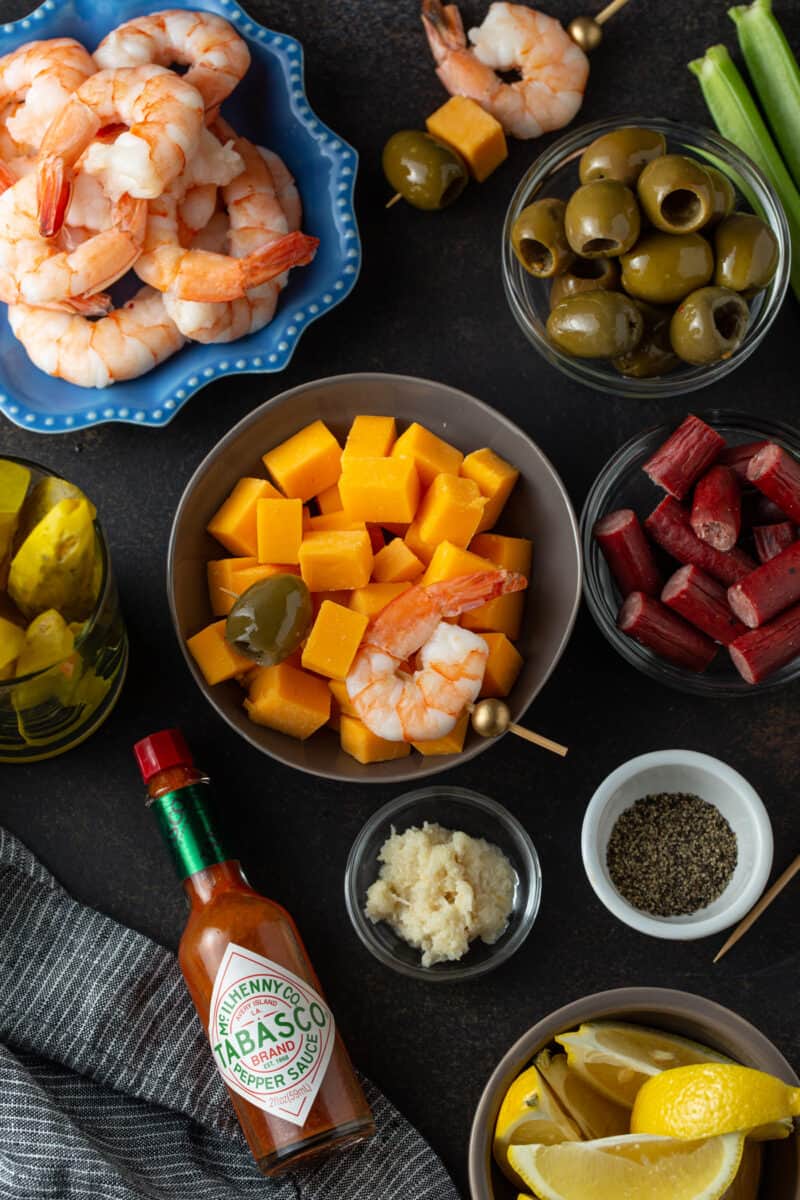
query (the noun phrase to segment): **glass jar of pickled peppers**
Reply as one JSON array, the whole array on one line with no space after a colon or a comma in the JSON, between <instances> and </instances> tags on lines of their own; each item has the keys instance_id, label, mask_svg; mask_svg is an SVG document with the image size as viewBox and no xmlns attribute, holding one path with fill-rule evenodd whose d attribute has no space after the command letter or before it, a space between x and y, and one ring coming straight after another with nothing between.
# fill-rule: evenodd
<instances>
[{"instance_id":1,"label":"glass jar of pickled peppers","mask_svg":"<svg viewBox=\"0 0 800 1200\"><path fill-rule=\"evenodd\" d=\"M4 456L0 458L0 762L31 762L56 756L87 738L107 717L120 694L127 666L128 643L112 572L109 550L93 504L77 487L43 467L22 458Z\"/></svg>"}]
</instances>

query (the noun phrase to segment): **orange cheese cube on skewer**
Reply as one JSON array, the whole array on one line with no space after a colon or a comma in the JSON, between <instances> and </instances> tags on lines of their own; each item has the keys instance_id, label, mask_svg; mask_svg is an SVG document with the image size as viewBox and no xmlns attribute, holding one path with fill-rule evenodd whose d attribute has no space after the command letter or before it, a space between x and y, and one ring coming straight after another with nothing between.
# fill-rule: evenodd
<instances>
[{"instance_id":1,"label":"orange cheese cube on skewer","mask_svg":"<svg viewBox=\"0 0 800 1200\"><path fill-rule=\"evenodd\" d=\"M336 512L341 512L343 508L337 482L317 495L316 499L321 515L327 515Z\"/></svg>"},{"instance_id":2,"label":"orange cheese cube on skewer","mask_svg":"<svg viewBox=\"0 0 800 1200\"><path fill-rule=\"evenodd\" d=\"M381 611L394 599L405 591L412 585L408 582L386 583L378 583L374 582L354 590L350 595L349 605L352 610L362 614L370 620Z\"/></svg>"},{"instance_id":3,"label":"orange cheese cube on skewer","mask_svg":"<svg viewBox=\"0 0 800 1200\"><path fill-rule=\"evenodd\" d=\"M489 646L489 656L487 661L483 684L479 694L481 698L488 697L500 698L509 695L524 663L522 657L503 632L486 632L481 635Z\"/></svg>"},{"instance_id":4,"label":"orange cheese cube on skewer","mask_svg":"<svg viewBox=\"0 0 800 1200\"><path fill-rule=\"evenodd\" d=\"M296 564L299 560L299 550L303 535L303 507L300 499L292 498L268 499L257 501L257 552L259 563L277 563Z\"/></svg>"},{"instance_id":5,"label":"orange cheese cube on skewer","mask_svg":"<svg viewBox=\"0 0 800 1200\"><path fill-rule=\"evenodd\" d=\"M469 720L469 713L465 710L458 719L450 733L439 738L430 740L412 743L415 749L425 756L438 756L457 753L462 751Z\"/></svg>"},{"instance_id":6,"label":"orange cheese cube on skewer","mask_svg":"<svg viewBox=\"0 0 800 1200\"><path fill-rule=\"evenodd\" d=\"M380 583L396 583L415 580L423 573L424 564L401 538L395 538L375 554L373 566L373 579Z\"/></svg>"},{"instance_id":7,"label":"orange cheese cube on skewer","mask_svg":"<svg viewBox=\"0 0 800 1200\"><path fill-rule=\"evenodd\" d=\"M254 668L254 661L236 651L225 639L226 620L222 619L208 626L187 640L187 647L198 665L207 683L212 686Z\"/></svg>"},{"instance_id":8,"label":"orange cheese cube on skewer","mask_svg":"<svg viewBox=\"0 0 800 1200\"><path fill-rule=\"evenodd\" d=\"M495 569L495 564L469 551L455 546L447 540L437 546L425 573L419 582L424 586L463 575Z\"/></svg>"},{"instance_id":9,"label":"orange cheese cube on skewer","mask_svg":"<svg viewBox=\"0 0 800 1200\"><path fill-rule=\"evenodd\" d=\"M340 719L340 741L342 749L363 764L394 760L408 756L411 749L409 743L388 741L373 734L361 721L342 712Z\"/></svg>"},{"instance_id":10,"label":"orange cheese cube on skewer","mask_svg":"<svg viewBox=\"0 0 800 1200\"><path fill-rule=\"evenodd\" d=\"M419 476L412 460L407 458L379 457L345 458L339 488L345 511L353 518L379 524L386 522L410 522L414 517L419 502L420 490Z\"/></svg>"},{"instance_id":11,"label":"orange cheese cube on skewer","mask_svg":"<svg viewBox=\"0 0 800 1200\"><path fill-rule=\"evenodd\" d=\"M328 685L340 714L357 717L357 713L350 700L345 682L341 680L330 679Z\"/></svg>"},{"instance_id":12,"label":"orange cheese cube on skewer","mask_svg":"<svg viewBox=\"0 0 800 1200\"><path fill-rule=\"evenodd\" d=\"M436 475L441 473L458 474L463 458L462 452L432 433L423 426L415 422L410 425L396 441L391 452L393 457L410 457L415 463L423 486L428 487Z\"/></svg>"},{"instance_id":13,"label":"orange cheese cube on skewer","mask_svg":"<svg viewBox=\"0 0 800 1200\"><path fill-rule=\"evenodd\" d=\"M274 481L287 497L297 498L306 501L335 484L340 476L341 448L332 433L321 420L317 420L263 455L263 462Z\"/></svg>"},{"instance_id":14,"label":"orange cheese cube on skewer","mask_svg":"<svg viewBox=\"0 0 800 1200\"><path fill-rule=\"evenodd\" d=\"M504 131L500 122L473 100L456 94L426 119L426 126L429 133L453 148L464 158L473 177L481 183L506 159L508 152Z\"/></svg>"},{"instance_id":15,"label":"orange cheese cube on skewer","mask_svg":"<svg viewBox=\"0 0 800 1200\"><path fill-rule=\"evenodd\" d=\"M304 668L328 677L343 680L348 673L367 626L369 617L326 599L321 606L302 652L302 664Z\"/></svg>"},{"instance_id":16,"label":"orange cheese cube on skewer","mask_svg":"<svg viewBox=\"0 0 800 1200\"><path fill-rule=\"evenodd\" d=\"M244 703L249 717L254 722L287 734L300 740L305 740L328 721L331 708L331 694L325 681L284 662L272 667L261 667L254 672L250 682L248 696Z\"/></svg>"},{"instance_id":17,"label":"orange cheese cube on skewer","mask_svg":"<svg viewBox=\"0 0 800 1200\"><path fill-rule=\"evenodd\" d=\"M434 478L419 507L415 523L421 541L435 546L446 539L461 548L466 548L476 531L482 518L485 502L476 483L472 480L449 474L439 474Z\"/></svg>"},{"instance_id":18,"label":"orange cheese cube on skewer","mask_svg":"<svg viewBox=\"0 0 800 1200\"><path fill-rule=\"evenodd\" d=\"M383 457L389 454L396 439L396 420L391 416L357 415L354 419L347 437L343 453L343 459L350 457Z\"/></svg>"},{"instance_id":19,"label":"orange cheese cube on skewer","mask_svg":"<svg viewBox=\"0 0 800 1200\"><path fill-rule=\"evenodd\" d=\"M465 456L461 466L461 475L475 482L486 499L486 503L481 521L478 527L478 532L490 529L495 525L519 477L519 471L489 449L485 447Z\"/></svg>"},{"instance_id":20,"label":"orange cheese cube on skewer","mask_svg":"<svg viewBox=\"0 0 800 1200\"><path fill-rule=\"evenodd\" d=\"M280 498L280 494L267 480L245 477L238 480L228 497L207 525L207 531L219 541L231 554L256 557L257 553L257 501L263 498Z\"/></svg>"},{"instance_id":21,"label":"orange cheese cube on skewer","mask_svg":"<svg viewBox=\"0 0 800 1200\"><path fill-rule=\"evenodd\" d=\"M302 577L311 591L351 590L363 586L369 581L372 569L373 557L369 535L364 531L321 531L317 532L307 532L301 544L299 556Z\"/></svg>"}]
</instances>

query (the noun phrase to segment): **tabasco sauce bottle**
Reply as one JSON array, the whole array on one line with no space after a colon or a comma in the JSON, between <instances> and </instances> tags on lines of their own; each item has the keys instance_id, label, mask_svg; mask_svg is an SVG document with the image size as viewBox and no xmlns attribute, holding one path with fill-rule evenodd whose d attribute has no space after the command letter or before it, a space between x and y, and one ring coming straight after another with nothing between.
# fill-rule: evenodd
<instances>
[{"instance_id":1,"label":"tabasco sauce bottle","mask_svg":"<svg viewBox=\"0 0 800 1200\"><path fill-rule=\"evenodd\" d=\"M197 769L181 732L174 729L159 732L137 743L134 750L158 822L189 900L190 912L179 946L179 964L252 1153L264 1175L272 1175L309 1157L354 1143L374 1133L373 1119L297 929L287 911L250 888L239 863L223 849L215 833L209 811L209 779Z\"/></svg>"}]
</instances>

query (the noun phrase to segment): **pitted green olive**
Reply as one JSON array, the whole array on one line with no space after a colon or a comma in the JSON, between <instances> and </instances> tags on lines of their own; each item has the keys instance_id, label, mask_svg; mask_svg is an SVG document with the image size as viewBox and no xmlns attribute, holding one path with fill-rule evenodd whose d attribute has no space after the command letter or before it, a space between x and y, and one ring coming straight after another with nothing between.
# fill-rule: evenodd
<instances>
[{"instance_id":1,"label":"pitted green olive","mask_svg":"<svg viewBox=\"0 0 800 1200\"><path fill-rule=\"evenodd\" d=\"M552 310L547 322L547 332L552 343L567 354L583 358L612 358L631 352L639 342L643 334L644 322L642 315L634 302L622 293L613 291L595 290L574 295L565 299Z\"/></svg>"},{"instance_id":2,"label":"pitted green olive","mask_svg":"<svg viewBox=\"0 0 800 1200\"><path fill-rule=\"evenodd\" d=\"M698 289L687 296L675 311L670 324L670 339L675 353L686 362L695 365L705 365L730 357L743 340L747 329L749 312L747 303L739 293L725 287L711 286Z\"/></svg>"},{"instance_id":3,"label":"pitted green olive","mask_svg":"<svg viewBox=\"0 0 800 1200\"><path fill-rule=\"evenodd\" d=\"M715 284L741 292L752 292L764 288L771 282L778 265L778 241L772 229L760 218L753 214L736 212L724 219L717 227L714 233L716 260L714 279Z\"/></svg>"},{"instance_id":4,"label":"pitted green olive","mask_svg":"<svg viewBox=\"0 0 800 1200\"><path fill-rule=\"evenodd\" d=\"M511 235L512 247L515 255L526 271L538 278L552 278L570 266L574 256L567 241L564 226L566 205L563 200L555 198L543 198L525 207L520 213L513 225Z\"/></svg>"},{"instance_id":5,"label":"pitted green olive","mask_svg":"<svg viewBox=\"0 0 800 1200\"><path fill-rule=\"evenodd\" d=\"M551 310L565 298L579 293L597 290L612 290L618 288L620 275L618 264L615 260L603 258L587 259L576 258L569 269L554 279L550 289L550 306Z\"/></svg>"},{"instance_id":6,"label":"pitted green olive","mask_svg":"<svg viewBox=\"0 0 800 1200\"><path fill-rule=\"evenodd\" d=\"M653 130L637 127L622 127L596 138L585 150L581 156L579 168L580 182L584 184L597 179L611 179L633 187L643 169L651 160L666 154L666 140L662 134Z\"/></svg>"},{"instance_id":7,"label":"pitted green olive","mask_svg":"<svg viewBox=\"0 0 800 1200\"><path fill-rule=\"evenodd\" d=\"M296 649L307 635L312 621L312 607L308 586L297 576L288 573L274 575L253 584L236 599L227 618L225 633L226 640L241 653L253 659L262 666L271 666L283 661Z\"/></svg>"},{"instance_id":8,"label":"pitted green olive","mask_svg":"<svg viewBox=\"0 0 800 1200\"><path fill-rule=\"evenodd\" d=\"M716 168L704 163L704 168L710 179L712 187L712 211L709 220L709 224L715 224L727 216L733 211L735 200L735 189L729 178Z\"/></svg>"},{"instance_id":9,"label":"pitted green olive","mask_svg":"<svg viewBox=\"0 0 800 1200\"><path fill-rule=\"evenodd\" d=\"M567 239L573 251L583 257L617 257L631 248L637 240L640 230L640 212L634 193L627 186L614 180L595 180L578 188L568 200L565 216L565 227Z\"/></svg>"},{"instance_id":10,"label":"pitted green olive","mask_svg":"<svg viewBox=\"0 0 800 1200\"><path fill-rule=\"evenodd\" d=\"M697 161L682 155L670 154L653 160L643 170L637 182L638 197L646 216L655 227L664 232L676 234L697 232L710 220L714 207L712 182L706 169Z\"/></svg>"},{"instance_id":11,"label":"pitted green olive","mask_svg":"<svg viewBox=\"0 0 800 1200\"><path fill-rule=\"evenodd\" d=\"M451 148L425 132L417 130L403 130L394 134L385 145L382 158L384 174L391 187L413 206L424 210L433 211L443 209L456 200L468 182L468 171L461 157Z\"/></svg>"},{"instance_id":12,"label":"pitted green olive","mask_svg":"<svg viewBox=\"0 0 800 1200\"><path fill-rule=\"evenodd\" d=\"M670 337L670 325L672 310L666 307L654 306L641 301L634 301L642 314L644 322L644 330L642 338L638 345L631 351L614 359L612 365L623 375L635 378L650 378L664 375L680 366L680 361L672 348Z\"/></svg>"},{"instance_id":13,"label":"pitted green olive","mask_svg":"<svg viewBox=\"0 0 800 1200\"><path fill-rule=\"evenodd\" d=\"M676 302L711 280L714 268L714 257L709 243L698 234L671 235L660 232L649 232L644 234L630 252L622 256L622 286L630 295L655 304L667 304Z\"/></svg>"}]
</instances>

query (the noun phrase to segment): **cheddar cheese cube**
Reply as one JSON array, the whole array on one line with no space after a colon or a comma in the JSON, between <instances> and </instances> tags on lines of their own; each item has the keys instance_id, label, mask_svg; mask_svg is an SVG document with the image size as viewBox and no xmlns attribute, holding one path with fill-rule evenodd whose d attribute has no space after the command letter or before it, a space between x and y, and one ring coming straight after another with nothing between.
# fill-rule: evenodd
<instances>
[{"instance_id":1,"label":"cheddar cheese cube","mask_svg":"<svg viewBox=\"0 0 800 1200\"><path fill-rule=\"evenodd\" d=\"M461 474L477 483L482 495L487 499L478 532L490 529L495 525L519 477L519 471L489 449L485 447L465 456L461 466Z\"/></svg>"},{"instance_id":2,"label":"cheddar cheese cube","mask_svg":"<svg viewBox=\"0 0 800 1200\"><path fill-rule=\"evenodd\" d=\"M251 679L245 705L249 718L256 723L287 734L300 740L305 740L328 721L331 707L331 696L326 681L284 662L275 666L256 668Z\"/></svg>"},{"instance_id":3,"label":"cheddar cheese cube","mask_svg":"<svg viewBox=\"0 0 800 1200\"><path fill-rule=\"evenodd\" d=\"M411 552L426 566L431 562L437 543L429 543L421 538L419 522L416 520L410 524L405 533L403 540Z\"/></svg>"},{"instance_id":4,"label":"cheddar cheese cube","mask_svg":"<svg viewBox=\"0 0 800 1200\"><path fill-rule=\"evenodd\" d=\"M366 531L366 522L356 520L344 511L339 511L308 518L306 525L307 530L312 531L341 530L351 530Z\"/></svg>"},{"instance_id":5,"label":"cheddar cheese cube","mask_svg":"<svg viewBox=\"0 0 800 1200\"><path fill-rule=\"evenodd\" d=\"M377 457L345 459L339 485L344 510L353 518L380 524L387 522L410 522L416 513L420 492L419 476L413 461L409 458Z\"/></svg>"},{"instance_id":6,"label":"cheddar cheese cube","mask_svg":"<svg viewBox=\"0 0 800 1200\"><path fill-rule=\"evenodd\" d=\"M280 494L267 480L245 477L238 480L228 497L207 525L207 531L233 555L257 557L257 501L263 498L279 498Z\"/></svg>"},{"instance_id":7,"label":"cheddar cheese cube","mask_svg":"<svg viewBox=\"0 0 800 1200\"><path fill-rule=\"evenodd\" d=\"M257 562L256 556L245 556L243 557L231 557L219 560L211 560L206 563L209 598L212 613L216 616L224 616L229 612L234 600L234 595L238 595L233 583L233 576L236 570L255 566Z\"/></svg>"},{"instance_id":8,"label":"cheddar cheese cube","mask_svg":"<svg viewBox=\"0 0 800 1200\"><path fill-rule=\"evenodd\" d=\"M433 480L420 505L415 522L422 542L435 545L446 540L461 548L466 548L476 531L482 517L485 503L478 486L473 480L454 475L439 474Z\"/></svg>"},{"instance_id":9,"label":"cheddar cheese cube","mask_svg":"<svg viewBox=\"0 0 800 1200\"><path fill-rule=\"evenodd\" d=\"M349 590L363 586L370 580L373 558L369 536L365 531L329 531L307 532L302 541L299 552L301 575L311 591Z\"/></svg>"},{"instance_id":10,"label":"cheddar cheese cube","mask_svg":"<svg viewBox=\"0 0 800 1200\"><path fill-rule=\"evenodd\" d=\"M423 486L428 487L436 475L441 473L458 474L463 460L463 453L434 434L417 422L411 424L397 440L392 448L392 457L407 457L413 460L417 468Z\"/></svg>"},{"instance_id":11,"label":"cheddar cheese cube","mask_svg":"<svg viewBox=\"0 0 800 1200\"><path fill-rule=\"evenodd\" d=\"M494 564L472 552L457 547L448 541L444 541L437 546L425 573L420 581L423 586L469 574L495 569Z\"/></svg>"},{"instance_id":12,"label":"cheddar cheese cube","mask_svg":"<svg viewBox=\"0 0 800 1200\"><path fill-rule=\"evenodd\" d=\"M532 542L528 539L490 533L482 533L474 538L469 547L471 551L489 560L497 566L519 573L529 578L531 573L532 557Z\"/></svg>"},{"instance_id":13,"label":"cheddar cheese cube","mask_svg":"<svg viewBox=\"0 0 800 1200\"><path fill-rule=\"evenodd\" d=\"M340 512L343 508L337 482L317 495L316 499L321 514L326 515L336 512Z\"/></svg>"},{"instance_id":14,"label":"cheddar cheese cube","mask_svg":"<svg viewBox=\"0 0 800 1200\"><path fill-rule=\"evenodd\" d=\"M358 715L350 700L345 682L341 680L330 679L328 685L340 714L356 717Z\"/></svg>"},{"instance_id":15,"label":"cheddar cheese cube","mask_svg":"<svg viewBox=\"0 0 800 1200\"><path fill-rule=\"evenodd\" d=\"M388 455L396 439L396 420L391 416L357 415L354 419L347 437L343 453L343 459L359 457L382 457Z\"/></svg>"},{"instance_id":16,"label":"cheddar cheese cube","mask_svg":"<svg viewBox=\"0 0 800 1200\"><path fill-rule=\"evenodd\" d=\"M466 162L474 178L481 183L506 159L508 153L505 135L501 124L475 101L463 96L454 96L427 118L426 125L428 132L456 150Z\"/></svg>"},{"instance_id":17,"label":"cheddar cheese cube","mask_svg":"<svg viewBox=\"0 0 800 1200\"><path fill-rule=\"evenodd\" d=\"M351 609L364 615L369 621L400 594L409 589L411 585L409 582L372 582L361 588L355 589L350 595L349 605Z\"/></svg>"},{"instance_id":18,"label":"cheddar cheese cube","mask_svg":"<svg viewBox=\"0 0 800 1200\"><path fill-rule=\"evenodd\" d=\"M401 538L395 538L375 554L372 574L375 581L381 583L396 583L415 580L424 572L424 564Z\"/></svg>"},{"instance_id":19,"label":"cheddar cheese cube","mask_svg":"<svg viewBox=\"0 0 800 1200\"><path fill-rule=\"evenodd\" d=\"M367 764L398 759L409 756L411 748L408 743L387 741L375 735L358 719L342 713L340 717L340 742L342 750L349 754L362 764Z\"/></svg>"},{"instance_id":20,"label":"cheddar cheese cube","mask_svg":"<svg viewBox=\"0 0 800 1200\"><path fill-rule=\"evenodd\" d=\"M229 613L236 599L255 583L278 574L286 573L299 575L299 568L291 564L258 564L254 559L251 565L240 566L227 573L223 570L212 573L212 568L221 567L224 562L250 564L251 560L243 558L223 560L219 563L209 563L209 594L212 611L216 616L224 616Z\"/></svg>"},{"instance_id":21,"label":"cheddar cheese cube","mask_svg":"<svg viewBox=\"0 0 800 1200\"><path fill-rule=\"evenodd\" d=\"M198 665L207 683L212 686L220 682L233 678L243 672L252 670L255 664L253 660L239 653L225 639L226 620L222 619L208 626L187 640L187 647Z\"/></svg>"},{"instance_id":22,"label":"cheddar cheese cube","mask_svg":"<svg viewBox=\"0 0 800 1200\"><path fill-rule=\"evenodd\" d=\"M481 635L489 647L489 653L483 682L479 696L499 698L508 696L515 683L523 664L522 657L504 633L498 632L486 632Z\"/></svg>"},{"instance_id":23,"label":"cheddar cheese cube","mask_svg":"<svg viewBox=\"0 0 800 1200\"><path fill-rule=\"evenodd\" d=\"M461 625L476 632L497 632L505 634L511 641L516 641L520 635L525 598L525 591L500 596L473 610L463 614L460 620Z\"/></svg>"},{"instance_id":24,"label":"cheddar cheese cube","mask_svg":"<svg viewBox=\"0 0 800 1200\"><path fill-rule=\"evenodd\" d=\"M458 719L450 733L439 738L430 740L412 743L415 749L425 756L438 756L457 753L462 751L469 720L469 713L465 710Z\"/></svg>"},{"instance_id":25,"label":"cheddar cheese cube","mask_svg":"<svg viewBox=\"0 0 800 1200\"><path fill-rule=\"evenodd\" d=\"M257 554L259 562L271 564L279 563L294 564L299 561L299 550L303 535L303 508L301 500L296 498L287 498L275 499L268 498L257 501Z\"/></svg>"},{"instance_id":26,"label":"cheddar cheese cube","mask_svg":"<svg viewBox=\"0 0 800 1200\"><path fill-rule=\"evenodd\" d=\"M341 449L336 439L322 420L317 420L262 456L263 461L271 477L286 496L306 501L336 484L340 474Z\"/></svg>"},{"instance_id":27,"label":"cheddar cheese cube","mask_svg":"<svg viewBox=\"0 0 800 1200\"><path fill-rule=\"evenodd\" d=\"M320 608L302 652L302 666L328 678L344 679L348 673L368 623L368 617L357 611L326 600Z\"/></svg>"}]
</instances>

